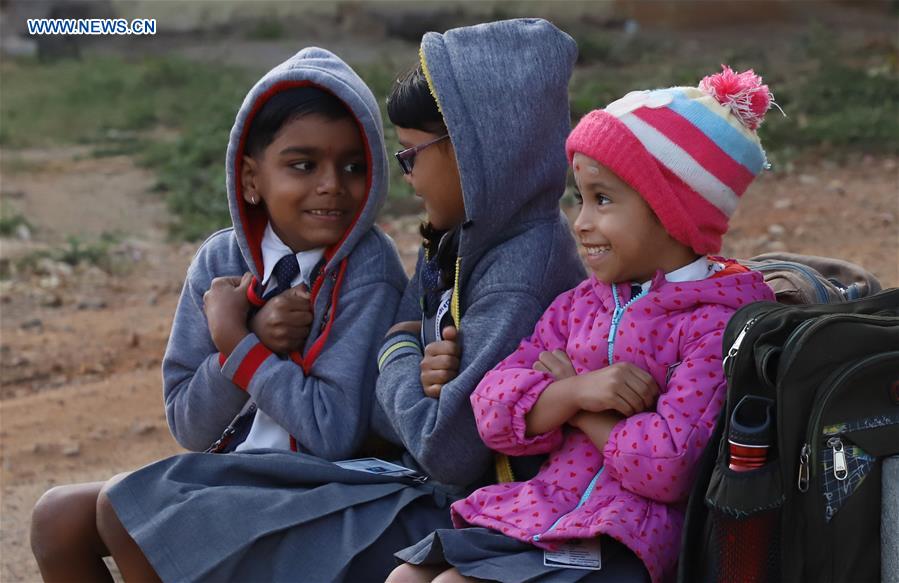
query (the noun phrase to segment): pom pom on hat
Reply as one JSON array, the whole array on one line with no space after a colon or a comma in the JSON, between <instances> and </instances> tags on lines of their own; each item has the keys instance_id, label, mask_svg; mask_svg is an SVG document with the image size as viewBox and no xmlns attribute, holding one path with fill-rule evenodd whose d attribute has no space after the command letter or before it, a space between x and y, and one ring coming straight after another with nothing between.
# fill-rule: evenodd
<instances>
[{"instance_id":1,"label":"pom pom on hat","mask_svg":"<svg viewBox=\"0 0 899 583\"><path fill-rule=\"evenodd\" d=\"M773 95L760 77L751 69L741 73L737 73L727 66L722 64L722 72L703 78L699 84L699 89L713 96L722 106L726 107L749 129L754 131L761 125L766 113L774 103Z\"/></svg>"}]
</instances>

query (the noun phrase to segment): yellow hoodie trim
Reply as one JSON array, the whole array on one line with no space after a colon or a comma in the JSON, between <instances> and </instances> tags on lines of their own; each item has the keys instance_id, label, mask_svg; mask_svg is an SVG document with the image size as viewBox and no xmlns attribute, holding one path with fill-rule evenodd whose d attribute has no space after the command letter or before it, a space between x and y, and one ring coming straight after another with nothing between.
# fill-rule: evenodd
<instances>
[{"instance_id":1,"label":"yellow hoodie trim","mask_svg":"<svg viewBox=\"0 0 899 583\"><path fill-rule=\"evenodd\" d=\"M494 453L496 475L498 483L505 483L514 482L515 478L511 466L508 456L500 453Z\"/></svg>"},{"instance_id":2,"label":"yellow hoodie trim","mask_svg":"<svg viewBox=\"0 0 899 583\"><path fill-rule=\"evenodd\" d=\"M420 60L423 72L426 78L429 90L437 105L439 113L443 114L438 95L429 70L424 52L423 47L420 47L419 52Z\"/></svg>"},{"instance_id":3,"label":"yellow hoodie trim","mask_svg":"<svg viewBox=\"0 0 899 583\"><path fill-rule=\"evenodd\" d=\"M455 269L454 286L451 302L451 313L457 329L459 331L461 322L460 303L460 299L461 290L459 284L459 276L461 268L461 257L457 257Z\"/></svg>"}]
</instances>

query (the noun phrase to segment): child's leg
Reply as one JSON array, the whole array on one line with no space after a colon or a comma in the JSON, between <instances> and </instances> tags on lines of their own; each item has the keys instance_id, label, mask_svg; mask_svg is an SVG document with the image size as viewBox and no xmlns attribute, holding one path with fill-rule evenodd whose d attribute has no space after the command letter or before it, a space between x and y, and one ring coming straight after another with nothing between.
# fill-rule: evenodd
<instances>
[{"instance_id":1,"label":"child's leg","mask_svg":"<svg viewBox=\"0 0 899 583\"><path fill-rule=\"evenodd\" d=\"M440 565L421 565L421 566L405 563L392 571L388 577L385 583L467 583L483 581L479 579L466 577L459 573L457 569L453 567L448 569L446 564Z\"/></svg>"},{"instance_id":2,"label":"child's leg","mask_svg":"<svg viewBox=\"0 0 899 583\"><path fill-rule=\"evenodd\" d=\"M127 472L114 477L107 482L99 493L96 506L97 529L102 540L115 561L124 579L129 582L160 582L160 579L139 547L121 523L113 507L106 494L108 489L125 477Z\"/></svg>"},{"instance_id":3,"label":"child's leg","mask_svg":"<svg viewBox=\"0 0 899 583\"><path fill-rule=\"evenodd\" d=\"M443 572L447 570L448 565L414 565L407 563L403 563L389 574L385 583L428 583L432 581Z\"/></svg>"},{"instance_id":4,"label":"child's leg","mask_svg":"<svg viewBox=\"0 0 899 583\"><path fill-rule=\"evenodd\" d=\"M31 534L31 546L45 583L59 581L114 581L103 561L103 557L109 554L97 530L96 516L97 500L104 482L96 482L55 487L48 491L38 500L32 513Z\"/></svg>"},{"instance_id":5,"label":"child's leg","mask_svg":"<svg viewBox=\"0 0 899 583\"><path fill-rule=\"evenodd\" d=\"M443 572L433 579L433 583L474 583L486 580L463 576L455 567Z\"/></svg>"}]
</instances>

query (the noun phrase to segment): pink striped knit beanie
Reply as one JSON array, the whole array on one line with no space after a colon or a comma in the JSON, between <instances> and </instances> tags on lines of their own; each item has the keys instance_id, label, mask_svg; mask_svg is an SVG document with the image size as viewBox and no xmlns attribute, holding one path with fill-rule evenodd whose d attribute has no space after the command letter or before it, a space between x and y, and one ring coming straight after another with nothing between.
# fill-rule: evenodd
<instances>
[{"instance_id":1,"label":"pink striped knit beanie","mask_svg":"<svg viewBox=\"0 0 899 583\"><path fill-rule=\"evenodd\" d=\"M569 164L577 151L604 165L643 196L673 238L689 246L698 254L717 253L731 217L742 194L767 162L756 131L774 100L768 88L752 70L737 74L725 65L722 72L703 79L698 86L632 92L601 110L594 110L582 118L566 141Z\"/></svg>"}]
</instances>

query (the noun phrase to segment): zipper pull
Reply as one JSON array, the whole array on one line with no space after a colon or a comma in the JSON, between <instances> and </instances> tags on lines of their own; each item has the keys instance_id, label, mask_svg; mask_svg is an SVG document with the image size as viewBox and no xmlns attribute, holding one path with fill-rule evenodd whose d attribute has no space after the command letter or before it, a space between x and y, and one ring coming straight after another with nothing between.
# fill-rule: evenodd
<instances>
[{"instance_id":1,"label":"zipper pull","mask_svg":"<svg viewBox=\"0 0 899 583\"><path fill-rule=\"evenodd\" d=\"M758 317L750 319L744 326L734 341L722 362L722 366L726 372L727 369L727 363L737 355L744 338L753 324L757 321Z\"/></svg>"},{"instance_id":2,"label":"zipper pull","mask_svg":"<svg viewBox=\"0 0 899 583\"><path fill-rule=\"evenodd\" d=\"M836 479L841 481L846 479L848 476L848 472L843 444L839 437L831 437L826 444L831 447L833 452L833 472Z\"/></svg>"},{"instance_id":3,"label":"zipper pull","mask_svg":"<svg viewBox=\"0 0 899 583\"><path fill-rule=\"evenodd\" d=\"M800 492L807 492L809 485L809 465L810 447L808 443L803 445L800 456L800 460L799 473L797 485Z\"/></svg>"}]
</instances>

